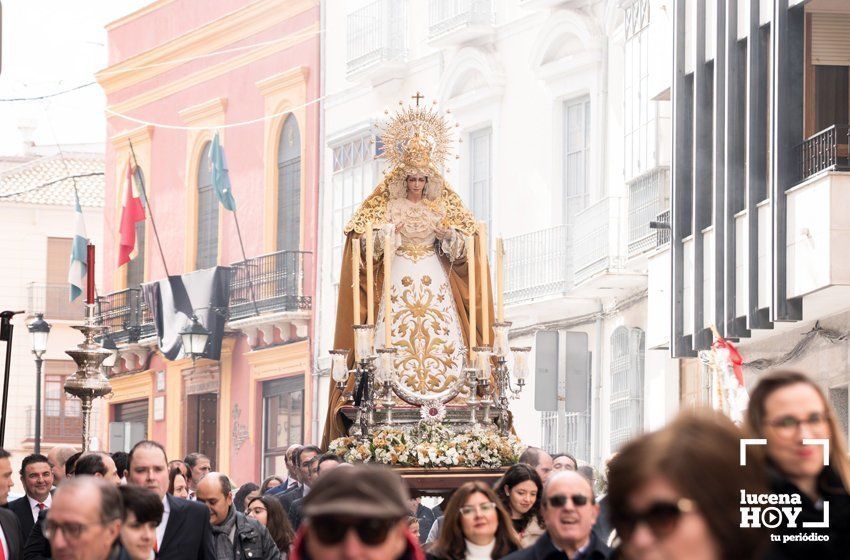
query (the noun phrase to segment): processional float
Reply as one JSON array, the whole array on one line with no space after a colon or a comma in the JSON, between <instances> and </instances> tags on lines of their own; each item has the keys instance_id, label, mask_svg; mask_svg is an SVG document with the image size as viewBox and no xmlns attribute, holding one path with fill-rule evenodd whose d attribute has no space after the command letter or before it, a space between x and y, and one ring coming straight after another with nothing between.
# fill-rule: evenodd
<instances>
[{"instance_id":1,"label":"processional float","mask_svg":"<svg viewBox=\"0 0 850 560\"><path fill-rule=\"evenodd\" d=\"M500 239L496 241L496 289L490 285L486 226L476 220L442 178L441 170L451 142L452 126L433 106L420 105L422 96L417 93L414 104L404 106L380 129L383 159L388 165L384 178L355 212L345 229L347 238L343 258L334 350L330 350L332 386L324 444L348 461L384 463L400 470L411 486L423 492L442 492L471 479L495 478L516 461L523 448L514 433L510 403L519 397L528 374L530 347L509 346L510 322L504 321L503 288L504 249ZM410 195L409 179L427 177L420 199Z\"/></svg>"}]
</instances>

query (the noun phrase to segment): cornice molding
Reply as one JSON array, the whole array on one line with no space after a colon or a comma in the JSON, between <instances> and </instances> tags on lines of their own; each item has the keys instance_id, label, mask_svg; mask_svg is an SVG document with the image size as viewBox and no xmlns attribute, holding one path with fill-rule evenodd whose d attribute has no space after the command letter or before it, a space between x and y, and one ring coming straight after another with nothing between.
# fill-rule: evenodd
<instances>
[{"instance_id":1,"label":"cornice molding","mask_svg":"<svg viewBox=\"0 0 850 560\"><path fill-rule=\"evenodd\" d=\"M203 122L211 120L217 117L223 119L227 106L227 97L217 97L197 105L192 106L178 111L178 114L183 122L187 125L203 124Z\"/></svg>"},{"instance_id":2,"label":"cornice molding","mask_svg":"<svg viewBox=\"0 0 850 560\"><path fill-rule=\"evenodd\" d=\"M254 83L263 97L267 97L286 90L296 85L305 85L309 74L309 68L304 66L298 66L280 73L263 79Z\"/></svg>"},{"instance_id":3,"label":"cornice molding","mask_svg":"<svg viewBox=\"0 0 850 560\"><path fill-rule=\"evenodd\" d=\"M260 0L221 17L209 23L137 55L131 57L98 72L95 77L107 95L144 81L173 69L185 59L210 53L254 35L278 23L285 21L318 5L318 0Z\"/></svg>"},{"instance_id":4,"label":"cornice molding","mask_svg":"<svg viewBox=\"0 0 850 560\"><path fill-rule=\"evenodd\" d=\"M110 141L115 149L117 150L124 147L124 145L132 141L135 146L151 141L155 127L152 125L143 125L136 128L123 131L110 138Z\"/></svg>"},{"instance_id":5,"label":"cornice molding","mask_svg":"<svg viewBox=\"0 0 850 560\"><path fill-rule=\"evenodd\" d=\"M226 74L231 71L293 47L314 37L309 34L305 36L297 36L288 40L282 40L247 52L241 55L232 57L223 62L184 76L175 80L145 91L137 95L108 107L112 112L124 114L134 109L141 107L198 84ZM317 23L301 30L301 32L319 32L319 26ZM115 115L108 115L109 118L120 118Z\"/></svg>"}]
</instances>

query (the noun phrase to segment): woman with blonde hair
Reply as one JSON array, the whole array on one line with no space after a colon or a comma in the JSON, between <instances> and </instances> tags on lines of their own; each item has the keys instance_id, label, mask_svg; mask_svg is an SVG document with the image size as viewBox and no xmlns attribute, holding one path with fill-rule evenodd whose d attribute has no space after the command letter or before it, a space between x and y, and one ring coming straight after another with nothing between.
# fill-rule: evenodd
<instances>
[{"instance_id":1,"label":"woman with blonde hair","mask_svg":"<svg viewBox=\"0 0 850 560\"><path fill-rule=\"evenodd\" d=\"M520 541L514 529L509 515L491 488L480 481L463 483L453 494L444 510L444 520L439 538L429 550L428 560L497 560L520 548Z\"/></svg>"},{"instance_id":2,"label":"woman with blonde hair","mask_svg":"<svg viewBox=\"0 0 850 560\"><path fill-rule=\"evenodd\" d=\"M765 457L773 493L798 496L800 511L794 528L782 523L775 531L782 534L817 533L828 540L789 541L775 545L776 556L783 558L847 558L850 550L850 467L843 427L838 423L836 414L819 385L801 372L782 370L763 376L752 390L746 416L746 429L750 437L766 440L766 445L753 448L754 452ZM825 529L802 524L821 523L829 517Z\"/></svg>"}]
</instances>

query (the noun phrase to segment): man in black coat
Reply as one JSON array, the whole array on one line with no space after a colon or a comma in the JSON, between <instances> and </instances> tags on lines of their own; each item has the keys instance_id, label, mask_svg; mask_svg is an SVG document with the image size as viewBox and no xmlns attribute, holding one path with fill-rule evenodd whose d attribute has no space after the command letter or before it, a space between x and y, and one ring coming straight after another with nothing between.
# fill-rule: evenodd
<instances>
[{"instance_id":1,"label":"man in black coat","mask_svg":"<svg viewBox=\"0 0 850 560\"><path fill-rule=\"evenodd\" d=\"M316 446L309 445L302 447L296 456L299 473L299 477L302 484L289 490L276 495L284 509L291 519L292 515L291 511L293 502L306 496L309 491L312 476L311 469L312 461L321 454L321 450Z\"/></svg>"},{"instance_id":2,"label":"man in black coat","mask_svg":"<svg viewBox=\"0 0 850 560\"><path fill-rule=\"evenodd\" d=\"M531 547L519 550L507 556L503 560L571 560L578 558L585 560L607 560L613 551L591 531L599 512L590 482L574 471L560 471L550 476L544 488L544 493L541 504L546 530Z\"/></svg>"},{"instance_id":3,"label":"man in black coat","mask_svg":"<svg viewBox=\"0 0 850 560\"><path fill-rule=\"evenodd\" d=\"M4 449L0 448L0 541L0 547L4 546L8 553L7 560L17 560L22 558L22 536L19 522L16 515L7 509L8 493L13 485L12 476L11 455Z\"/></svg>"},{"instance_id":4,"label":"man in black coat","mask_svg":"<svg viewBox=\"0 0 850 560\"><path fill-rule=\"evenodd\" d=\"M9 509L17 516L23 536L28 536L34 526L40 512L49 508L52 502L51 490L53 485L53 478L52 469L46 456L39 454L31 454L24 458L20 472L21 480L25 490L24 496L9 503Z\"/></svg>"},{"instance_id":5,"label":"man in black coat","mask_svg":"<svg viewBox=\"0 0 850 560\"><path fill-rule=\"evenodd\" d=\"M156 530L157 560L215 560L215 556L208 508L202 504L178 498L168 494L169 477L167 465L168 461L164 448L157 442L146 440L136 444L130 452L126 477L128 484L134 484L145 487L153 491L163 500L164 512L162 521Z\"/></svg>"}]
</instances>

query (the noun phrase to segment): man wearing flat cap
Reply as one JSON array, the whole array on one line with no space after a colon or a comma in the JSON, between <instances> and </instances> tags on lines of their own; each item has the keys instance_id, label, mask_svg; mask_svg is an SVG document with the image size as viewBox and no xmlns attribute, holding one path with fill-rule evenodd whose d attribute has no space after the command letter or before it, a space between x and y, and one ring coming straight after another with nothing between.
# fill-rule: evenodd
<instances>
[{"instance_id":1,"label":"man wearing flat cap","mask_svg":"<svg viewBox=\"0 0 850 560\"><path fill-rule=\"evenodd\" d=\"M407 503L408 493L400 477L387 468L374 465L357 465L350 468L337 468L324 475L304 499L303 506L304 523L297 534L289 560L425 560L417 540L409 531L407 521L408 512Z\"/></svg>"}]
</instances>

